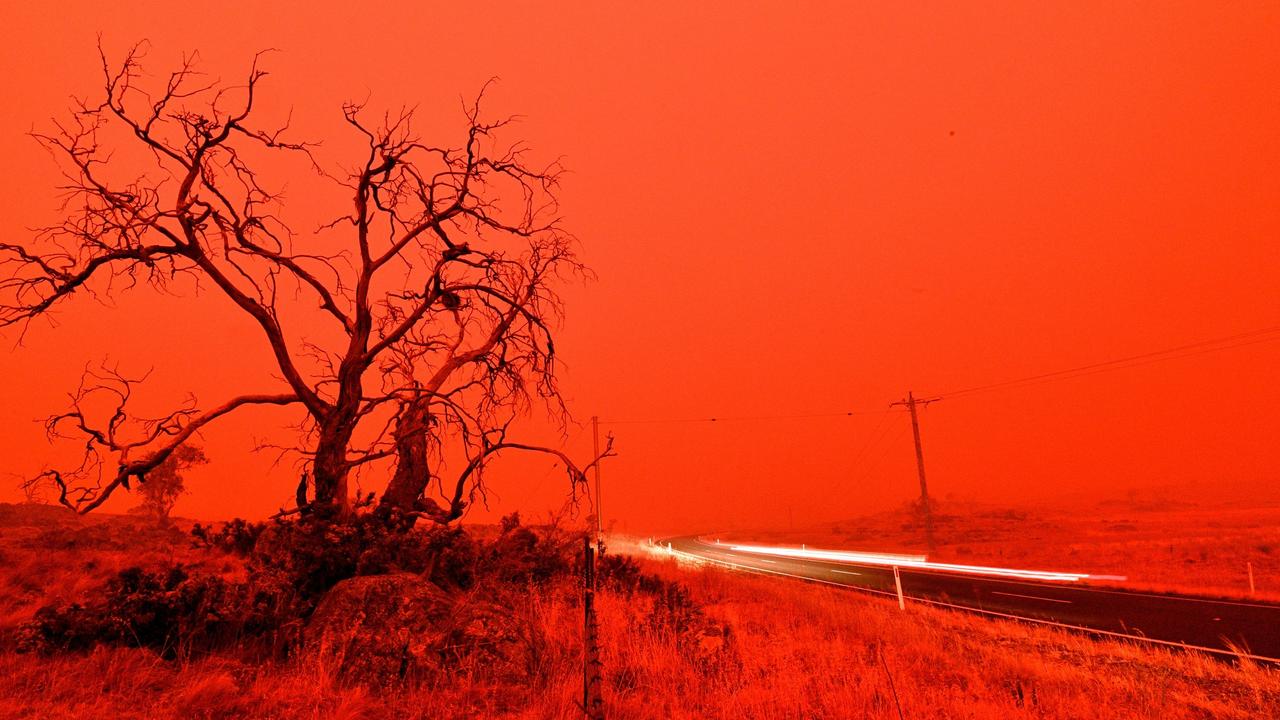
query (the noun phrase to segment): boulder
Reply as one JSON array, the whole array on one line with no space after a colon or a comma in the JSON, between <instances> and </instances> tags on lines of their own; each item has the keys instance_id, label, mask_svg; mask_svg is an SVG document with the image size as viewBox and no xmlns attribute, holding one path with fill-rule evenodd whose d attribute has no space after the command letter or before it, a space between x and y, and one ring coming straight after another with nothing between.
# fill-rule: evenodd
<instances>
[{"instance_id":1,"label":"boulder","mask_svg":"<svg viewBox=\"0 0 1280 720\"><path fill-rule=\"evenodd\" d=\"M442 660L440 650L445 641L453 604L449 596L435 585L417 575L402 573L386 575L362 576L341 581L325 594L307 624L304 636L304 647L325 666L333 668L340 677L361 683L388 685L437 670Z\"/></svg>"},{"instance_id":2,"label":"boulder","mask_svg":"<svg viewBox=\"0 0 1280 720\"><path fill-rule=\"evenodd\" d=\"M529 674L537 652L544 651L545 640L539 626L514 608L485 599L478 591L464 597L455 607L454 614L446 628L447 640L442 656L447 664L459 666L484 666L489 674L509 682L519 682Z\"/></svg>"},{"instance_id":3,"label":"boulder","mask_svg":"<svg viewBox=\"0 0 1280 720\"><path fill-rule=\"evenodd\" d=\"M731 629L729 625L712 621L706 621L690 633L689 639L693 657L701 662L710 663L716 661L720 656L732 650L731 639Z\"/></svg>"}]
</instances>

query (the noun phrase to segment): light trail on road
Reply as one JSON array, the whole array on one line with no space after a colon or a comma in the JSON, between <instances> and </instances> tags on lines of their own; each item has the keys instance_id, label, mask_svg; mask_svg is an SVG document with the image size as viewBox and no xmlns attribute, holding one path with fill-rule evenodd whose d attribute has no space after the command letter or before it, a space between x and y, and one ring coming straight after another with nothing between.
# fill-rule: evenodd
<instances>
[{"instance_id":1,"label":"light trail on road","mask_svg":"<svg viewBox=\"0 0 1280 720\"><path fill-rule=\"evenodd\" d=\"M1082 581L1108 579L1112 576L933 563L921 556L771 546L747 543L726 543L689 536L667 538L651 544L654 551L701 563L717 564L733 569L826 584L898 599L902 607L917 603L1087 632L1095 635L1207 652L1220 656L1280 663L1280 604L1263 601L1229 599L1094 586Z\"/></svg>"},{"instance_id":2,"label":"light trail on road","mask_svg":"<svg viewBox=\"0 0 1280 720\"><path fill-rule=\"evenodd\" d=\"M738 551L766 555L803 559L822 560L918 569L1034 580L1064 582L1075 582L1094 577L1090 574L1035 570L1016 569L931 562L921 555L905 555L783 547L745 544L729 544L729 548ZM1107 576L1107 579L1119 580L1125 578L1117 576Z\"/></svg>"}]
</instances>

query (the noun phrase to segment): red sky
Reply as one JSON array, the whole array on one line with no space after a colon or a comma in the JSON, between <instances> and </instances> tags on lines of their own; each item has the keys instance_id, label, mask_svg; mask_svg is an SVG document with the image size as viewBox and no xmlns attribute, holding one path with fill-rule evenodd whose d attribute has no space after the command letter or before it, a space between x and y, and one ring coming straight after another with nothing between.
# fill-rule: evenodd
<instances>
[{"instance_id":1,"label":"red sky","mask_svg":"<svg viewBox=\"0 0 1280 720\"><path fill-rule=\"evenodd\" d=\"M735 3L724 10L678 3L475 6L424 2L362 11L360 3L310 2L271 11L239 3L77 3L7 3L0 11L3 114L0 118L0 233L10 241L56 218L56 166L26 134L97 88L96 35L115 57L138 38L152 41L149 69L165 72L183 51L199 50L211 75L239 78L254 51L272 47L264 92L275 111L292 106L300 133L326 138L334 159L351 137L341 134L340 102L368 97L371 108L417 104L434 139L461 128L458 102L496 75L490 110L525 116L516 131L543 159L564 158L563 213L598 280L565 288L568 313L557 346L568 364L562 383L578 420L779 416L882 409L911 389L924 396L1280 324L1280 7L1273 3L1167 3L1143 9L1106 3L1009 3L909 10L888 4ZM992 501L1115 496L1139 487L1190 500L1274 491L1280 470L1279 341L1082 378L969 396L931 406L923 416L928 471L935 494ZM804 419L612 425L620 455L605 466L606 516L636 533L833 519L904 502L917 491L910 437L903 415ZM36 419L59 409L84 364L108 356L128 368L153 367L157 407L193 389L210 402L234 390L270 389L270 363L252 326L208 295L193 303L135 292L110 308L79 300L1 355L0 472L27 476L51 457ZM288 501L296 476L248 454L253 436L278 437L279 416L262 411L206 434L212 464L197 474L177 511L194 517L261 516ZM495 466L493 513L520 507L533 516L561 504L564 480L544 462ZM303 182L293 201L300 214L326 214ZM581 456L589 449L589 431L574 429L569 447ZM20 498L11 479L0 482L0 499Z\"/></svg>"}]
</instances>

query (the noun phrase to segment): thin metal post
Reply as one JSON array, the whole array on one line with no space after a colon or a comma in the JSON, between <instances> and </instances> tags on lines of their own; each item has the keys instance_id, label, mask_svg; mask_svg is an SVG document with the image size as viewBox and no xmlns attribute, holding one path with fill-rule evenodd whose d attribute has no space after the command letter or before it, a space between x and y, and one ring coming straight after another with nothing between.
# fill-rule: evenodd
<instances>
[{"instance_id":1,"label":"thin metal post","mask_svg":"<svg viewBox=\"0 0 1280 720\"><path fill-rule=\"evenodd\" d=\"M1251 561L1247 563L1248 577L1249 581L1250 593L1251 596L1256 594L1256 591L1253 571Z\"/></svg>"},{"instance_id":2,"label":"thin metal post","mask_svg":"<svg viewBox=\"0 0 1280 720\"><path fill-rule=\"evenodd\" d=\"M897 595L900 610L905 610L905 603L902 586L899 569L899 566L894 566L893 569Z\"/></svg>"}]
</instances>

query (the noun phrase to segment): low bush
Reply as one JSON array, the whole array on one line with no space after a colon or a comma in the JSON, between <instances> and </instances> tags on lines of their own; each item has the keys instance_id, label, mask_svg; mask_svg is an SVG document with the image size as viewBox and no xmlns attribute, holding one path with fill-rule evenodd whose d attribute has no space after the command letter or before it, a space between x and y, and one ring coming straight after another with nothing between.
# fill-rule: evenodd
<instances>
[{"instance_id":1,"label":"low bush","mask_svg":"<svg viewBox=\"0 0 1280 720\"><path fill-rule=\"evenodd\" d=\"M249 522L236 517L216 528L212 525L206 526L198 522L194 524L190 532L198 547L212 548L245 557L251 554L259 538L268 525L264 522Z\"/></svg>"},{"instance_id":2,"label":"low bush","mask_svg":"<svg viewBox=\"0 0 1280 720\"><path fill-rule=\"evenodd\" d=\"M262 524L235 520L218 527L197 525L191 530L197 545L243 556L247 570L245 579L233 580L209 573L196 573L178 563L156 569L126 568L79 602L42 607L21 632L21 648L40 651L81 650L100 644L151 647L166 657L189 656L232 643L271 652L286 651L297 643L302 626L329 589L349 577L412 572L445 590L466 591L479 585L521 587L544 584L575 572L581 566L575 552L581 537L554 529L523 527L517 514L504 518L499 535L483 542L456 526L403 529L369 513L345 523L320 522L310 517Z\"/></svg>"},{"instance_id":3,"label":"low bush","mask_svg":"<svg viewBox=\"0 0 1280 720\"><path fill-rule=\"evenodd\" d=\"M612 553L605 553L597 559L596 569L598 581L601 587L607 588L628 597L635 595L637 591L653 591L662 581L658 578L643 571L639 562L631 555Z\"/></svg>"},{"instance_id":4,"label":"low bush","mask_svg":"<svg viewBox=\"0 0 1280 720\"><path fill-rule=\"evenodd\" d=\"M581 566L579 551L582 535L578 533L566 533L552 527L535 530L522 525L517 512L502 519L498 537L480 549L476 574L500 583L519 585L541 585L555 578L574 574Z\"/></svg>"},{"instance_id":5,"label":"low bush","mask_svg":"<svg viewBox=\"0 0 1280 720\"><path fill-rule=\"evenodd\" d=\"M47 606L38 610L20 634L19 649L46 651L88 649L101 644L152 648L165 657L188 657L248 638L274 638L297 614L295 595L283 578L259 573L249 582L230 582L219 576L206 573L191 575L180 564L157 570L145 570L134 566L119 572L104 585L97 596L80 603Z\"/></svg>"}]
</instances>

